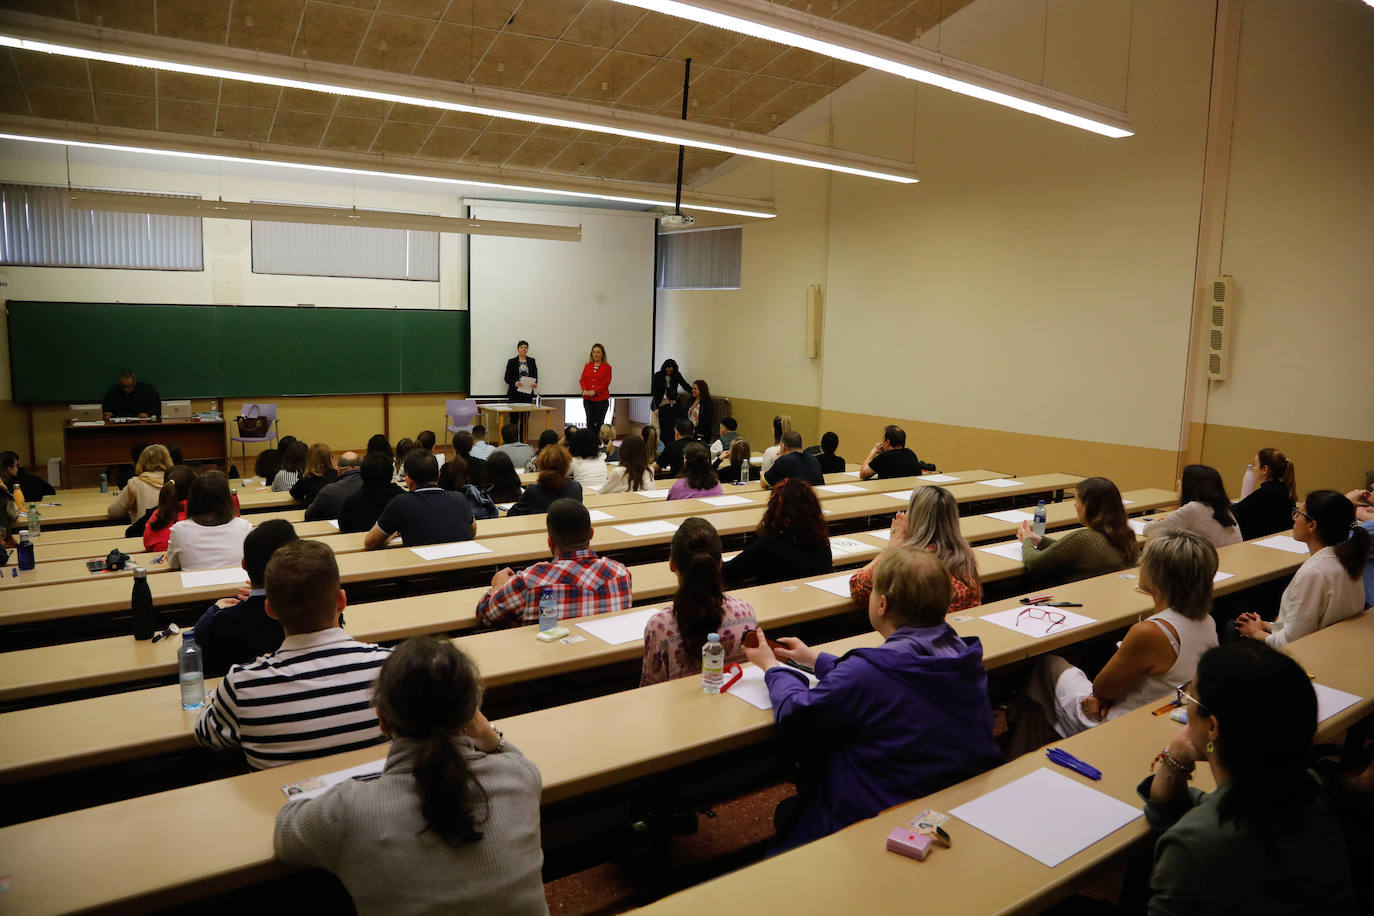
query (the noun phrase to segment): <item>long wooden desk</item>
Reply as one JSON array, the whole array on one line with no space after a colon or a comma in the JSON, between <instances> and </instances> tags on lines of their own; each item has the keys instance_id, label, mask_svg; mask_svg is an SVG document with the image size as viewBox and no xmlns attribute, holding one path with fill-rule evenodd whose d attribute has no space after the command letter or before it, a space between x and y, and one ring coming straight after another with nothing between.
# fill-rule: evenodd
<instances>
[{"instance_id":1,"label":"long wooden desk","mask_svg":"<svg viewBox=\"0 0 1374 916\"><path fill-rule=\"evenodd\" d=\"M384 750L372 748L267 771L201 784L28 822L0 830L0 849L13 882L5 905L13 913L48 913L115 905L152 909L282 874L271 848L272 824L284 799L280 785L379 759ZM938 879L946 904L958 899L961 912L1008 912L1046 898L1043 879L1063 877L1060 886L1082 879L1089 868L1140 837L1129 826L1063 864L1058 875L967 828L959 829L956 846L920 864L881 852L885 833L928 805L946 811L1040 765L1032 754L968 782L772 860L661 901L658 908L674 912L765 890L769 900L799 904L806 913L830 904L845 913L858 901L882 911L908 911L914 874L901 869L920 868L922 893ZM701 693L695 679L688 678L503 719L496 724L541 768L546 805L768 739L772 734L772 712ZM1368 713L1374 693L1374 672L1365 662L1374 647L1374 627L1367 615L1302 639L1290 650L1327 684L1367 698L1321 726L1324 737ZM1098 787L1129 801L1150 757L1177 726L1146 711L1111 722L1064 743L1068 749L1101 766L1107 775ZM1248 568L1257 575L1273 566L1250 545L1223 548L1223 570ZM1116 591L1116 619L1127 620L1145 606L1133 591ZM215 843L206 843L201 825L180 815L189 810L216 812ZM1007 663L1019 650L1006 643L983 645L989 667ZM1111 584L1089 579L1059 591ZM862 637L822 647L838 653ZM1136 726L1142 734L1122 740Z\"/></svg>"},{"instance_id":2,"label":"long wooden desk","mask_svg":"<svg viewBox=\"0 0 1374 916\"><path fill-rule=\"evenodd\" d=\"M63 434L65 459L63 473L67 481L79 479L91 480L105 468L129 462L131 448L146 442L175 443L180 446L185 461L212 462L228 466L226 421L172 420L164 419L155 421L87 424L68 420L64 423Z\"/></svg>"}]
</instances>

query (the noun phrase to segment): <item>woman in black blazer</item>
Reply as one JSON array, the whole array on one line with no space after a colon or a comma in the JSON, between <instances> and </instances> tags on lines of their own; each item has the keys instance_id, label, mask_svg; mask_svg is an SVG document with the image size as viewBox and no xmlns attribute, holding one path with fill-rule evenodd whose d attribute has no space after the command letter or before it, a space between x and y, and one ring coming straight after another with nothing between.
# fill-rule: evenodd
<instances>
[{"instance_id":1,"label":"woman in black blazer","mask_svg":"<svg viewBox=\"0 0 1374 916\"><path fill-rule=\"evenodd\" d=\"M653 407L657 412L660 429L671 432L678 416L683 414L677 405L679 395L690 390L690 386L682 376L676 361L672 359L666 359L658 372L654 373L651 382L651 398ZM666 406L665 400L669 402Z\"/></svg>"},{"instance_id":2,"label":"woman in black blazer","mask_svg":"<svg viewBox=\"0 0 1374 916\"><path fill-rule=\"evenodd\" d=\"M693 422L697 438L704 442L709 442L719 435L714 412L714 405L708 384L702 379L697 379L691 386L692 401L687 409L687 416Z\"/></svg>"},{"instance_id":3,"label":"woman in black blazer","mask_svg":"<svg viewBox=\"0 0 1374 916\"><path fill-rule=\"evenodd\" d=\"M517 388L517 383L523 375L538 380L538 373L536 361L528 356L529 344L527 340L519 340L517 348L517 356L508 359L504 379L508 387L507 396L508 401L520 403L533 403L533 395L520 392ZM534 387L537 391L537 381Z\"/></svg>"}]
</instances>

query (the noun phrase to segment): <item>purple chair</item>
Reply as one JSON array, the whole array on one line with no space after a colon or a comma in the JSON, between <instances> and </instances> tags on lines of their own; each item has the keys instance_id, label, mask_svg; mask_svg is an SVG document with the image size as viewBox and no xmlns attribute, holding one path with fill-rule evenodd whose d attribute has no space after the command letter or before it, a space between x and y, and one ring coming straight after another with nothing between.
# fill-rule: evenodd
<instances>
[{"instance_id":1,"label":"purple chair","mask_svg":"<svg viewBox=\"0 0 1374 916\"><path fill-rule=\"evenodd\" d=\"M445 403L447 432L450 436L459 431L471 431L479 411L477 403L474 399L447 399Z\"/></svg>"},{"instance_id":2,"label":"purple chair","mask_svg":"<svg viewBox=\"0 0 1374 916\"><path fill-rule=\"evenodd\" d=\"M257 437L245 437L237 434L237 423L233 428L235 433L230 436L231 443L236 442L241 443L241 461L243 466L240 471L240 481L252 475L246 474L246 444L251 443L275 442L278 438L277 417L277 404L243 403L239 416L262 416L270 419L268 435Z\"/></svg>"}]
</instances>

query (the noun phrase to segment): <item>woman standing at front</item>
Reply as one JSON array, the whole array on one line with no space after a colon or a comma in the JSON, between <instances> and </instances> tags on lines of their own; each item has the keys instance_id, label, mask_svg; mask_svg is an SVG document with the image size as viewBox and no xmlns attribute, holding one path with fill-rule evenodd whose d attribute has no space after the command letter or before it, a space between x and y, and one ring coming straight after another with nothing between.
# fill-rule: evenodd
<instances>
[{"instance_id":1,"label":"woman standing at front","mask_svg":"<svg viewBox=\"0 0 1374 916\"><path fill-rule=\"evenodd\" d=\"M508 387L506 400L517 403L532 403L537 386L538 371L536 361L529 355L529 342L521 339L517 346L517 355L508 360L504 375L504 379ZM522 380L526 385L521 387Z\"/></svg>"},{"instance_id":2,"label":"woman standing at front","mask_svg":"<svg viewBox=\"0 0 1374 916\"><path fill-rule=\"evenodd\" d=\"M589 361L585 364L580 381L585 411L587 428L596 430L604 423L609 401L609 391L612 375L612 367L606 360L606 353L601 343L595 343L591 349Z\"/></svg>"}]
</instances>

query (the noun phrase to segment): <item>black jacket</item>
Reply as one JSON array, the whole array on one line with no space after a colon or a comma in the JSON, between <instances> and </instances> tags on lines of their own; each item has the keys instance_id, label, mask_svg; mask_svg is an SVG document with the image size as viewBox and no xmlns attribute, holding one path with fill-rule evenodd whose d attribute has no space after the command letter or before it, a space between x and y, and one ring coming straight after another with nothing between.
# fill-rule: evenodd
<instances>
[{"instance_id":1,"label":"black jacket","mask_svg":"<svg viewBox=\"0 0 1374 916\"><path fill-rule=\"evenodd\" d=\"M504 379L508 387L507 399L513 401L527 402L531 400L530 396L522 394L517 391L516 384L520 377L519 370L519 356L508 359ZM537 364L534 358L526 357L529 375L538 380Z\"/></svg>"}]
</instances>

